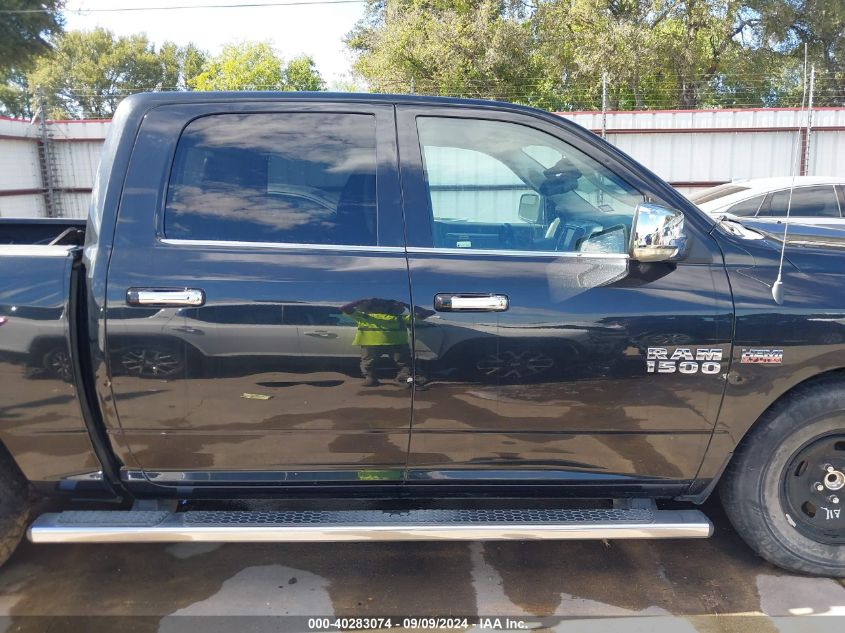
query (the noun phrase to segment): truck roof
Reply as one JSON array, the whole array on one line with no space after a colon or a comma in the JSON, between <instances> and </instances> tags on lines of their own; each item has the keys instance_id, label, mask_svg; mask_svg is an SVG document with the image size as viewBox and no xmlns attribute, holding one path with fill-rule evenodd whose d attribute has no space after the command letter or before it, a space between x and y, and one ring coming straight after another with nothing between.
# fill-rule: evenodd
<instances>
[{"instance_id":1,"label":"truck roof","mask_svg":"<svg viewBox=\"0 0 845 633\"><path fill-rule=\"evenodd\" d=\"M548 116L556 116L547 111L528 106L492 100L401 94L325 92L273 91L163 91L138 93L128 96L124 101L135 107L149 107L153 105L209 102L302 100L306 101L341 102L356 101L372 103L396 104L445 105L455 107L490 108L520 110Z\"/></svg>"}]
</instances>

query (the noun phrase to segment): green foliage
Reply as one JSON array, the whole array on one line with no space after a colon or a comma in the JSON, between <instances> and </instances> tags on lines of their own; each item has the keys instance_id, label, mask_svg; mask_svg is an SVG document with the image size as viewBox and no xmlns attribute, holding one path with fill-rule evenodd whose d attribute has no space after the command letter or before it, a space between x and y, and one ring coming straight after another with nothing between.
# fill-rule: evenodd
<instances>
[{"instance_id":1,"label":"green foliage","mask_svg":"<svg viewBox=\"0 0 845 633\"><path fill-rule=\"evenodd\" d=\"M370 5L370 14L347 37L347 45L358 54L354 69L368 80L371 89L378 92L403 92L413 89L420 92L439 94L465 94L471 96L487 96L491 91L504 90L514 99L530 98L528 87L522 79L535 73L529 24L516 16L511 17L507 3L495 0L483 0L479 2L449 2L445 0L409 0L402 2L375 2Z\"/></svg>"},{"instance_id":2,"label":"green foliage","mask_svg":"<svg viewBox=\"0 0 845 633\"><path fill-rule=\"evenodd\" d=\"M23 72L13 70L7 73L5 82L0 84L0 114L20 118L31 118L34 113L31 106L26 76Z\"/></svg>"},{"instance_id":3,"label":"green foliage","mask_svg":"<svg viewBox=\"0 0 845 633\"><path fill-rule=\"evenodd\" d=\"M48 115L54 118L107 118L112 116L120 100L129 94L142 91L198 89L203 90L323 90L325 86L312 57L305 56L295 57L285 64L267 43L247 43L225 47L219 56L212 57L192 44L183 47L167 41L157 50L145 35L119 36L101 28L89 32L71 31L56 39L54 50L38 59L28 73L14 68L6 72L0 87L0 113L27 118L33 116L40 93L45 97Z\"/></svg>"},{"instance_id":4,"label":"green foliage","mask_svg":"<svg viewBox=\"0 0 845 633\"><path fill-rule=\"evenodd\" d=\"M805 44L808 52L808 61L816 66L817 105L842 105L845 101L845 0L750 0L750 5L760 13L764 37L773 43L773 48L782 52L798 63L803 57Z\"/></svg>"},{"instance_id":5,"label":"green foliage","mask_svg":"<svg viewBox=\"0 0 845 633\"><path fill-rule=\"evenodd\" d=\"M688 108L705 106L792 105L800 98L801 42L808 42L817 65L819 93L830 102L845 103L845 2L841 0L536 0L523 2L494 0L370 0L366 16L348 35L345 42L355 56L355 69L376 92L417 92L510 100L553 109L597 108L601 105L602 77L606 75L610 108Z\"/></svg>"},{"instance_id":6,"label":"green foliage","mask_svg":"<svg viewBox=\"0 0 845 633\"><path fill-rule=\"evenodd\" d=\"M311 57L303 56L292 59L286 65L282 58L277 55L270 44L265 42L247 42L240 44L232 44L225 47L218 56L208 60L200 73L189 84L191 88L204 91L227 90L324 90L324 83Z\"/></svg>"},{"instance_id":7,"label":"green foliage","mask_svg":"<svg viewBox=\"0 0 845 633\"><path fill-rule=\"evenodd\" d=\"M36 58L51 51L51 39L63 31L63 19L59 12L64 4L64 0L45 0L41 1L25 0L3 0L2 8L6 10L24 10L43 9L43 11L4 14L0 20L0 76L16 70L25 70L32 66Z\"/></svg>"},{"instance_id":8,"label":"green foliage","mask_svg":"<svg viewBox=\"0 0 845 633\"><path fill-rule=\"evenodd\" d=\"M288 62L283 72L283 78L286 89L300 91L321 91L325 89L325 83L317 70L315 61L309 56L304 55L292 59Z\"/></svg>"},{"instance_id":9,"label":"green foliage","mask_svg":"<svg viewBox=\"0 0 845 633\"><path fill-rule=\"evenodd\" d=\"M219 55L207 61L201 73L195 77L191 83L192 88L203 91L250 90L281 90L283 85L283 63L268 43L253 43L233 44L225 47Z\"/></svg>"},{"instance_id":10,"label":"green foliage","mask_svg":"<svg viewBox=\"0 0 845 633\"><path fill-rule=\"evenodd\" d=\"M0 20L0 114L22 117L32 117L30 105L26 72L34 66L38 58L51 52L53 39L62 33L64 23L60 10L64 4L64 0L47 0L43 1L23 0L3 0L2 8L8 10L23 10L44 9L36 12L4 14Z\"/></svg>"},{"instance_id":11,"label":"green foliage","mask_svg":"<svg viewBox=\"0 0 845 633\"><path fill-rule=\"evenodd\" d=\"M162 88L168 90L186 90L194 78L200 74L208 58L208 54L192 44L180 47L171 42L166 42L159 49L159 59L162 66Z\"/></svg>"},{"instance_id":12,"label":"green foliage","mask_svg":"<svg viewBox=\"0 0 845 633\"><path fill-rule=\"evenodd\" d=\"M48 100L49 115L56 118L73 117L87 117L104 118L111 117L120 100L129 93L175 87L190 80L200 53L194 46L181 48L167 42L158 53L145 35L117 36L105 29L99 28L89 32L77 31L68 32L59 40L52 55L40 59L28 77L28 83L33 93L42 92Z\"/></svg>"}]
</instances>

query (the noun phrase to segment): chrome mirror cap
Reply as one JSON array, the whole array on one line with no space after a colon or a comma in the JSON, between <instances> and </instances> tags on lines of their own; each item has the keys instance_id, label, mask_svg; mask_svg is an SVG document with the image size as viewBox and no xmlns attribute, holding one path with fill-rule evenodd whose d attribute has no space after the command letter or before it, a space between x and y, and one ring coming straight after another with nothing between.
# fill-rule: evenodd
<instances>
[{"instance_id":1,"label":"chrome mirror cap","mask_svg":"<svg viewBox=\"0 0 845 633\"><path fill-rule=\"evenodd\" d=\"M645 262L657 262L674 260L682 256L685 250L687 241L684 224L684 217L683 212L651 203L642 203L637 206L633 225L630 256L633 260Z\"/></svg>"}]
</instances>

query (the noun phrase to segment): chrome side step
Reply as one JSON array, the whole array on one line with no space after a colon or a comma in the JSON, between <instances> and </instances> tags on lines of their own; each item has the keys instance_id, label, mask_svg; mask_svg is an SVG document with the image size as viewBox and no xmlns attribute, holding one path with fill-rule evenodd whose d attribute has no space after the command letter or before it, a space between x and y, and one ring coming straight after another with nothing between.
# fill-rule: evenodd
<instances>
[{"instance_id":1,"label":"chrome side step","mask_svg":"<svg viewBox=\"0 0 845 633\"><path fill-rule=\"evenodd\" d=\"M712 534L713 526L706 516L698 510L662 510L638 508L612 509L487 509L383 511L198 511L176 512L153 510L116 511L73 511L45 514L36 519L28 531L29 540L36 543L225 542L412 541L457 540L531 540L705 538Z\"/></svg>"}]
</instances>

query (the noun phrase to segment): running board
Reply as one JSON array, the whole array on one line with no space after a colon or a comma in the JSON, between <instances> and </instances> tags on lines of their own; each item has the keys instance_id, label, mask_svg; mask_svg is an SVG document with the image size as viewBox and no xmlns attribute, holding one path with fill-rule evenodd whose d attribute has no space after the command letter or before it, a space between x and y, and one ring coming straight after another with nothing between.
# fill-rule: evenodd
<instances>
[{"instance_id":1,"label":"running board","mask_svg":"<svg viewBox=\"0 0 845 633\"><path fill-rule=\"evenodd\" d=\"M486 509L383 511L199 511L173 512L153 510L118 511L73 511L45 514L36 519L28 531L29 540L36 543L227 542L412 541L459 540L532 540L702 538L712 535L713 527L707 516L697 510L663 510L636 508L607 509Z\"/></svg>"}]
</instances>

